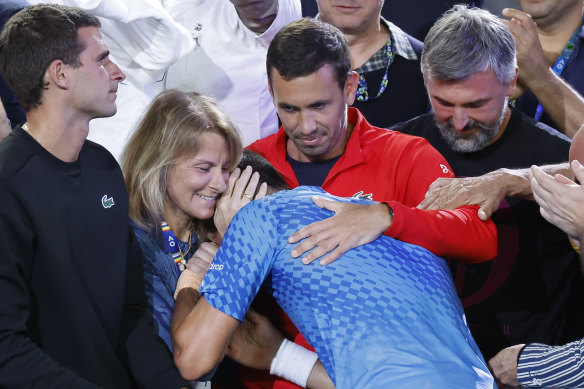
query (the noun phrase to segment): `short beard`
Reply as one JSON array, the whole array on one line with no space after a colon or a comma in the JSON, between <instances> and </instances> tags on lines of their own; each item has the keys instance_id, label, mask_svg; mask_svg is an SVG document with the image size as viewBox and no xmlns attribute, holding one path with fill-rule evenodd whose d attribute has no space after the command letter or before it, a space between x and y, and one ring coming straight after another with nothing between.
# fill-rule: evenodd
<instances>
[{"instance_id":1,"label":"short beard","mask_svg":"<svg viewBox=\"0 0 584 389\"><path fill-rule=\"evenodd\" d=\"M434 121L439 130L442 137L446 142L451 150L461 153L470 153L479 151L488 146L494 137L498 134L500 127L504 120L507 112L507 108L508 98L506 97L499 116L496 120L491 123L485 123L470 119L463 131L471 129L478 129L480 132L467 135L461 134L455 129L451 119L441 123L438 118L434 114Z\"/></svg>"}]
</instances>

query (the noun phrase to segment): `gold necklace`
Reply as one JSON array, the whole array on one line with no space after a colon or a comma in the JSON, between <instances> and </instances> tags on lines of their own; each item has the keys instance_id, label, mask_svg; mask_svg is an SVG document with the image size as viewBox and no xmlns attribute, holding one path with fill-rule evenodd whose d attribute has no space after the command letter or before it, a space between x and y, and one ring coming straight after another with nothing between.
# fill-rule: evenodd
<instances>
[{"instance_id":1,"label":"gold necklace","mask_svg":"<svg viewBox=\"0 0 584 389\"><path fill-rule=\"evenodd\" d=\"M178 263L180 271L184 271L186 267L187 259L186 261L185 253L187 254L189 253L191 248L192 242L192 230L191 230L188 237L188 241L189 243L186 251L184 254L178 243L177 245L178 249L181 255L181 259L179 263Z\"/></svg>"}]
</instances>

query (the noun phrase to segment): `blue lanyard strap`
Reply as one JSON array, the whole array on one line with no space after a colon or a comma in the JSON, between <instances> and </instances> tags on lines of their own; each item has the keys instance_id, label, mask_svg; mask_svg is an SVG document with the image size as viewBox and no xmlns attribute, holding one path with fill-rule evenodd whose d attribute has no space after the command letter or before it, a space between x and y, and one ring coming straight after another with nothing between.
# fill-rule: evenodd
<instances>
[{"instance_id":1,"label":"blue lanyard strap","mask_svg":"<svg viewBox=\"0 0 584 389\"><path fill-rule=\"evenodd\" d=\"M168 250L172 254L173 261L176 265L180 274L186 267L186 260L184 255L179 246L180 242L170 227L164 220L161 224L161 228L163 233L165 243Z\"/></svg>"},{"instance_id":2,"label":"blue lanyard strap","mask_svg":"<svg viewBox=\"0 0 584 389\"><path fill-rule=\"evenodd\" d=\"M561 76L569 59L576 47L576 43L583 28L584 24L584 17L583 17L581 25L576 29L572 35L553 66L552 69L556 75ZM538 104L534 118L535 120L539 121L543 115L544 109L540 102Z\"/></svg>"},{"instance_id":3,"label":"blue lanyard strap","mask_svg":"<svg viewBox=\"0 0 584 389\"><path fill-rule=\"evenodd\" d=\"M381 82L378 93L375 97L369 97L368 90L368 86L366 81L363 75L359 75L359 82L356 97L357 100L362 102L370 100L377 99L386 90L388 83L388 71L389 67L393 61L393 50L391 40L391 36L387 42L385 48L385 52L387 60L387 64L385 69L385 73Z\"/></svg>"}]
</instances>

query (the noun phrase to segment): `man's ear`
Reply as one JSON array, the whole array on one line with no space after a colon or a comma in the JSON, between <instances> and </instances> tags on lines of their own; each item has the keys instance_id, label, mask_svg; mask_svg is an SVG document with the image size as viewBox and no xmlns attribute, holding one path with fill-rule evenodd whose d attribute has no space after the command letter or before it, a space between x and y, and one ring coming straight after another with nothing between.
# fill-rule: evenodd
<instances>
[{"instance_id":1,"label":"man's ear","mask_svg":"<svg viewBox=\"0 0 584 389\"><path fill-rule=\"evenodd\" d=\"M359 79L359 74L354 71L348 71L347 78L345 82L344 89L344 94L347 105L352 105L356 97L358 87Z\"/></svg>"},{"instance_id":2,"label":"man's ear","mask_svg":"<svg viewBox=\"0 0 584 389\"><path fill-rule=\"evenodd\" d=\"M45 83L53 84L62 89L68 89L70 80L69 75L70 67L66 66L62 60L53 60L49 65L45 73Z\"/></svg>"},{"instance_id":3,"label":"man's ear","mask_svg":"<svg viewBox=\"0 0 584 389\"><path fill-rule=\"evenodd\" d=\"M506 96L511 97L515 89L516 83L517 85L518 75L519 70L516 66L515 70L515 74L513 78L511 79L507 85Z\"/></svg>"}]
</instances>

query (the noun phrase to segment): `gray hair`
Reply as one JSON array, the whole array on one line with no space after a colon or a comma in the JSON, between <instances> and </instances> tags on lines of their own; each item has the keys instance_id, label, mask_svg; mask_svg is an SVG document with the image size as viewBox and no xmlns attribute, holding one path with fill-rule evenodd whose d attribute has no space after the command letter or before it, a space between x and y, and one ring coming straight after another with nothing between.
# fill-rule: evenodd
<instances>
[{"instance_id":1,"label":"gray hair","mask_svg":"<svg viewBox=\"0 0 584 389\"><path fill-rule=\"evenodd\" d=\"M492 70L501 84L505 85L513 79L517 67L516 52L512 35L506 26L495 16L487 11L476 8L469 8L464 5L456 5L439 18L430 30L425 39L421 62L422 71L425 80L456 81L463 80L477 73Z\"/></svg>"}]
</instances>

